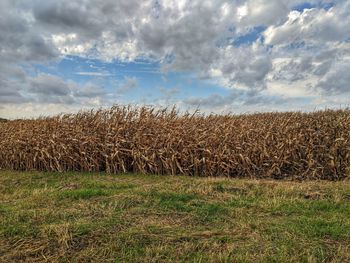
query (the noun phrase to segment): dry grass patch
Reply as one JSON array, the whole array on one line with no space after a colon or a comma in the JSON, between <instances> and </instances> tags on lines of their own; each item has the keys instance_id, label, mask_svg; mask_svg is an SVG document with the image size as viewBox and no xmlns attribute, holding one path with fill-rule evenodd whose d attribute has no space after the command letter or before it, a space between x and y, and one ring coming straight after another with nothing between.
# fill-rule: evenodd
<instances>
[{"instance_id":1,"label":"dry grass patch","mask_svg":"<svg viewBox=\"0 0 350 263\"><path fill-rule=\"evenodd\" d=\"M309 181L299 182L264 180L230 180L223 178L211 178L163 176L148 176L135 174L110 176L99 174L87 174L75 173L65 174L32 172L22 173L1 171L0 179L0 262L132 262L142 258L144 262L324 262L350 262L350 204L348 198L350 191L350 182L347 180L339 182ZM15 187L15 191L8 190Z\"/></svg>"}]
</instances>

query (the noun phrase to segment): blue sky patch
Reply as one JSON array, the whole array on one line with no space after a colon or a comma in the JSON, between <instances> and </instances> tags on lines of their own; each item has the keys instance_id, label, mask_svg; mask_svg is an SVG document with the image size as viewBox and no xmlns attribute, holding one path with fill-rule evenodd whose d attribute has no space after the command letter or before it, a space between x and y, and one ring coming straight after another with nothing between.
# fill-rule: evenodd
<instances>
[{"instance_id":1,"label":"blue sky patch","mask_svg":"<svg viewBox=\"0 0 350 263\"><path fill-rule=\"evenodd\" d=\"M233 40L233 45L238 46L243 45L247 45L251 44L261 37L263 36L261 34L264 30L265 32L266 27L262 26L258 26L251 29L247 34L240 36L237 38ZM263 39L262 40L263 42Z\"/></svg>"},{"instance_id":2,"label":"blue sky patch","mask_svg":"<svg viewBox=\"0 0 350 263\"><path fill-rule=\"evenodd\" d=\"M306 2L297 5L292 8L292 9L297 11L302 12L306 9L317 8L322 8L326 10L328 10L334 6L336 4L332 2L323 2L315 4L313 3Z\"/></svg>"}]
</instances>

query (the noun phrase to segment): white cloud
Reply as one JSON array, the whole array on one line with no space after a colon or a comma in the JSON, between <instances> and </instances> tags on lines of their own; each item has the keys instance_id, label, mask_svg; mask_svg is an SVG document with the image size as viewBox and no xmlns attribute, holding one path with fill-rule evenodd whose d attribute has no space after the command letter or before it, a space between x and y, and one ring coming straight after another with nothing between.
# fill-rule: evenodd
<instances>
[{"instance_id":1,"label":"white cloud","mask_svg":"<svg viewBox=\"0 0 350 263\"><path fill-rule=\"evenodd\" d=\"M82 43L80 42L76 33L70 33L68 34L62 33L58 34L55 34L51 35L51 40L54 45L55 45L62 55L69 55L86 56L93 46L93 42L88 42Z\"/></svg>"},{"instance_id":2,"label":"white cloud","mask_svg":"<svg viewBox=\"0 0 350 263\"><path fill-rule=\"evenodd\" d=\"M255 91L265 89L265 79L271 68L271 61L269 53L264 49L266 48L257 43L247 47L245 46L236 48L232 46L228 46L219 50L219 55L217 60L215 60L208 72L213 77L218 77L219 82L224 86L230 88L248 90L253 90Z\"/></svg>"},{"instance_id":3,"label":"white cloud","mask_svg":"<svg viewBox=\"0 0 350 263\"><path fill-rule=\"evenodd\" d=\"M117 101L117 97L107 98L112 95L95 83L80 84L57 76L36 72L29 73L32 63L45 64L59 60L64 56L73 55L110 62L115 60L130 62L140 58L158 62L162 65L160 71L147 71L151 73L185 71L200 78L206 78L219 85L228 89L240 98L231 104L233 96L228 99L218 94L199 99L203 102L212 100L219 107L220 102L224 107L236 105L270 104L283 103L290 107L302 107L298 98L312 99L314 105L339 102L350 102L350 97L344 96L349 93L350 81L348 76L350 53L350 2L344 0L336 1L334 6L327 10L322 8L323 1L312 0L307 2L314 4L315 8L296 11L291 8L303 2L298 0L239 0L235 1L223 0L168 0L150 1L126 0L91 0L63 1L46 0L15 1L5 0L0 2L0 103L8 105L35 103L41 104L92 105L101 105ZM254 31L256 27L267 28L253 43L240 46L231 45L236 39ZM122 94L143 85L135 78L126 78L116 86L116 93ZM106 71L86 71L80 69L74 74L99 78L112 75Z\"/></svg>"},{"instance_id":4,"label":"white cloud","mask_svg":"<svg viewBox=\"0 0 350 263\"><path fill-rule=\"evenodd\" d=\"M83 76L88 76L103 77L112 76L112 74L107 72L76 72L75 74Z\"/></svg>"},{"instance_id":5,"label":"white cloud","mask_svg":"<svg viewBox=\"0 0 350 263\"><path fill-rule=\"evenodd\" d=\"M286 2L288 1L274 0L268 0L270 1L262 0L248 0L242 5L237 8L238 21L244 25L252 26L259 25L268 25L280 22L290 10Z\"/></svg>"},{"instance_id":6,"label":"white cloud","mask_svg":"<svg viewBox=\"0 0 350 263\"><path fill-rule=\"evenodd\" d=\"M297 41L301 42L320 41L343 41L350 37L350 2L345 2L327 10L314 8L310 9L306 9L302 12L292 11L288 14L288 20L281 25L271 25L264 33L265 39L265 43L270 45L283 44L289 44Z\"/></svg>"}]
</instances>

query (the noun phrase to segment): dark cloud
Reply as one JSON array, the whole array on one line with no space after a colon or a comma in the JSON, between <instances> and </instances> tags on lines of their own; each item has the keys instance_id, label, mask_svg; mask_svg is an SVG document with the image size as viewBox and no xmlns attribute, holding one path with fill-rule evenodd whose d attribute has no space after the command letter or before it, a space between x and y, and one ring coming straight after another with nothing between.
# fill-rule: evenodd
<instances>
[{"instance_id":1,"label":"dark cloud","mask_svg":"<svg viewBox=\"0 0 350 263\"><path fill-rule=\"evenodd\" d=\"M87 85L74 93L75 97L79 97L92 98L103 96L107 94L107 93L103 88L93 85Z\"/></svg>"},{"instance_id":2,"label":"dark cloud","mask_svg":"<svg viewBox=\"0 0 350 263\"><path fill-rule=\"evenodd\" d=\"M46 74L41 74L35 78L33 78L30 82L29 92L38 94L56 96L66 96L70 94L71 92L71 88L69 84L68 84L62 79L58 77Z\"/></svg>"},{"instance_id":3,"label":"dark cloud","mask_svg":"<svg viewBox=\"0 0 350 263\"><path fill-rule=\"evenodd\" d=\"M318 84L316 88L321 90L325 95L330 95L348 93L350 92L350 62L342 62L344 63L337 64L335 68L331 71L326 74Z\"/></svg>"},{"instance_id":4,"label":"dark cloud","mask_svg":"<svg viewBox=\"0 0 350 263\"><path fill-rule=\"evenodd\" d=\"M49 41L45 39L41 32L34 27L30 21L29 15L19 8L15 3L11 3L8 1L3 1L0 5L0 27L1 31L0 38L0 54L2 61L7 63L28 62L35 62L46 61L54 58L59 55L56 48Z\"/></svg>"},{"instance_id":5,"label":"dark cloud","mask_svg":"<svg viewBox=\"0 0 350 263\"><path fill-rule=\"evenodd\" d=\"M70 30L74 30L76 28L84 28L88 29L89 26L95 26L91 20L90 11L92 9L88 9L87 6L82 5L82 2L76 1L41 1L39 2L37 1L33 8L33 14L36 20L40 22L52 25L59 28L65 27Z\"/></svg>"},{"instance_id":6,"label":"dark cloud","mask_svg":"<svg viewBox=\"0 0 350 263\"><path fill-rule=\"evenodd\" d=\"M324 61L319 64L320 65L315 66L313 73L318 76L323 76L331 69L333 62L334 61L330 59L325 61Z\"/></svg>"},{"instance_id":7,"label":"dark cloud","mask_svg":"<svg viewBox=\"0 0 350 263\"><path fill-rule=\"evenodd\" d=\"M20 103L25 102L28 100L19 92L21 91L17 88L14 88L14 84L13 86L12 83L8 83L4 80L1 80L0 78L0 103Z\"/></svg>"},{"instance_id":8,"label":"dark cloud","mask_svg":"<svg viewBox=\"0 0 350 263\"><path fill-rule=\"evenodd\" d=\"M222 50L221 51L220 58L212 66L211 70L220 74L223 80L223 85L233 88L247 88L255 91L258 90L263 90L265 87L265 79L267 75L271 70L272 66L272 61L270 56L261 45L256 45L253 47L240 47L238 48L230 46Z\"/></svg>"}]
</instances>

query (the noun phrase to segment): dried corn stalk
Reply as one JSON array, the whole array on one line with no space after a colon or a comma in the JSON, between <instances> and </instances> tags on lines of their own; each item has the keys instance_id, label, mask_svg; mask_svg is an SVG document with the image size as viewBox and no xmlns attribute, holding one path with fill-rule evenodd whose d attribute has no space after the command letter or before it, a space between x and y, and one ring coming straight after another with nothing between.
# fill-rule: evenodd
<instances>
[{"instance_id":1,"label":"dried corn stalk","mask_svg":"<svg viewBox=\"0 0 350 263\"><path fill-rule=\"evenodd\" d=\"M0 169L54 171L77 171L117 173L134 172L157 174L181 174L203 176L214 176L268 178L319 179L338 180L350 176L350 110L331 110L308 113L293 112L287 113L264 113L249 115L222 115L180 114L174 109L157 110L145 107L135 108L128 106L115 106L108 110L91 111L34 120L19 120L0 123Z\"/></svg>"}]
</instances>

